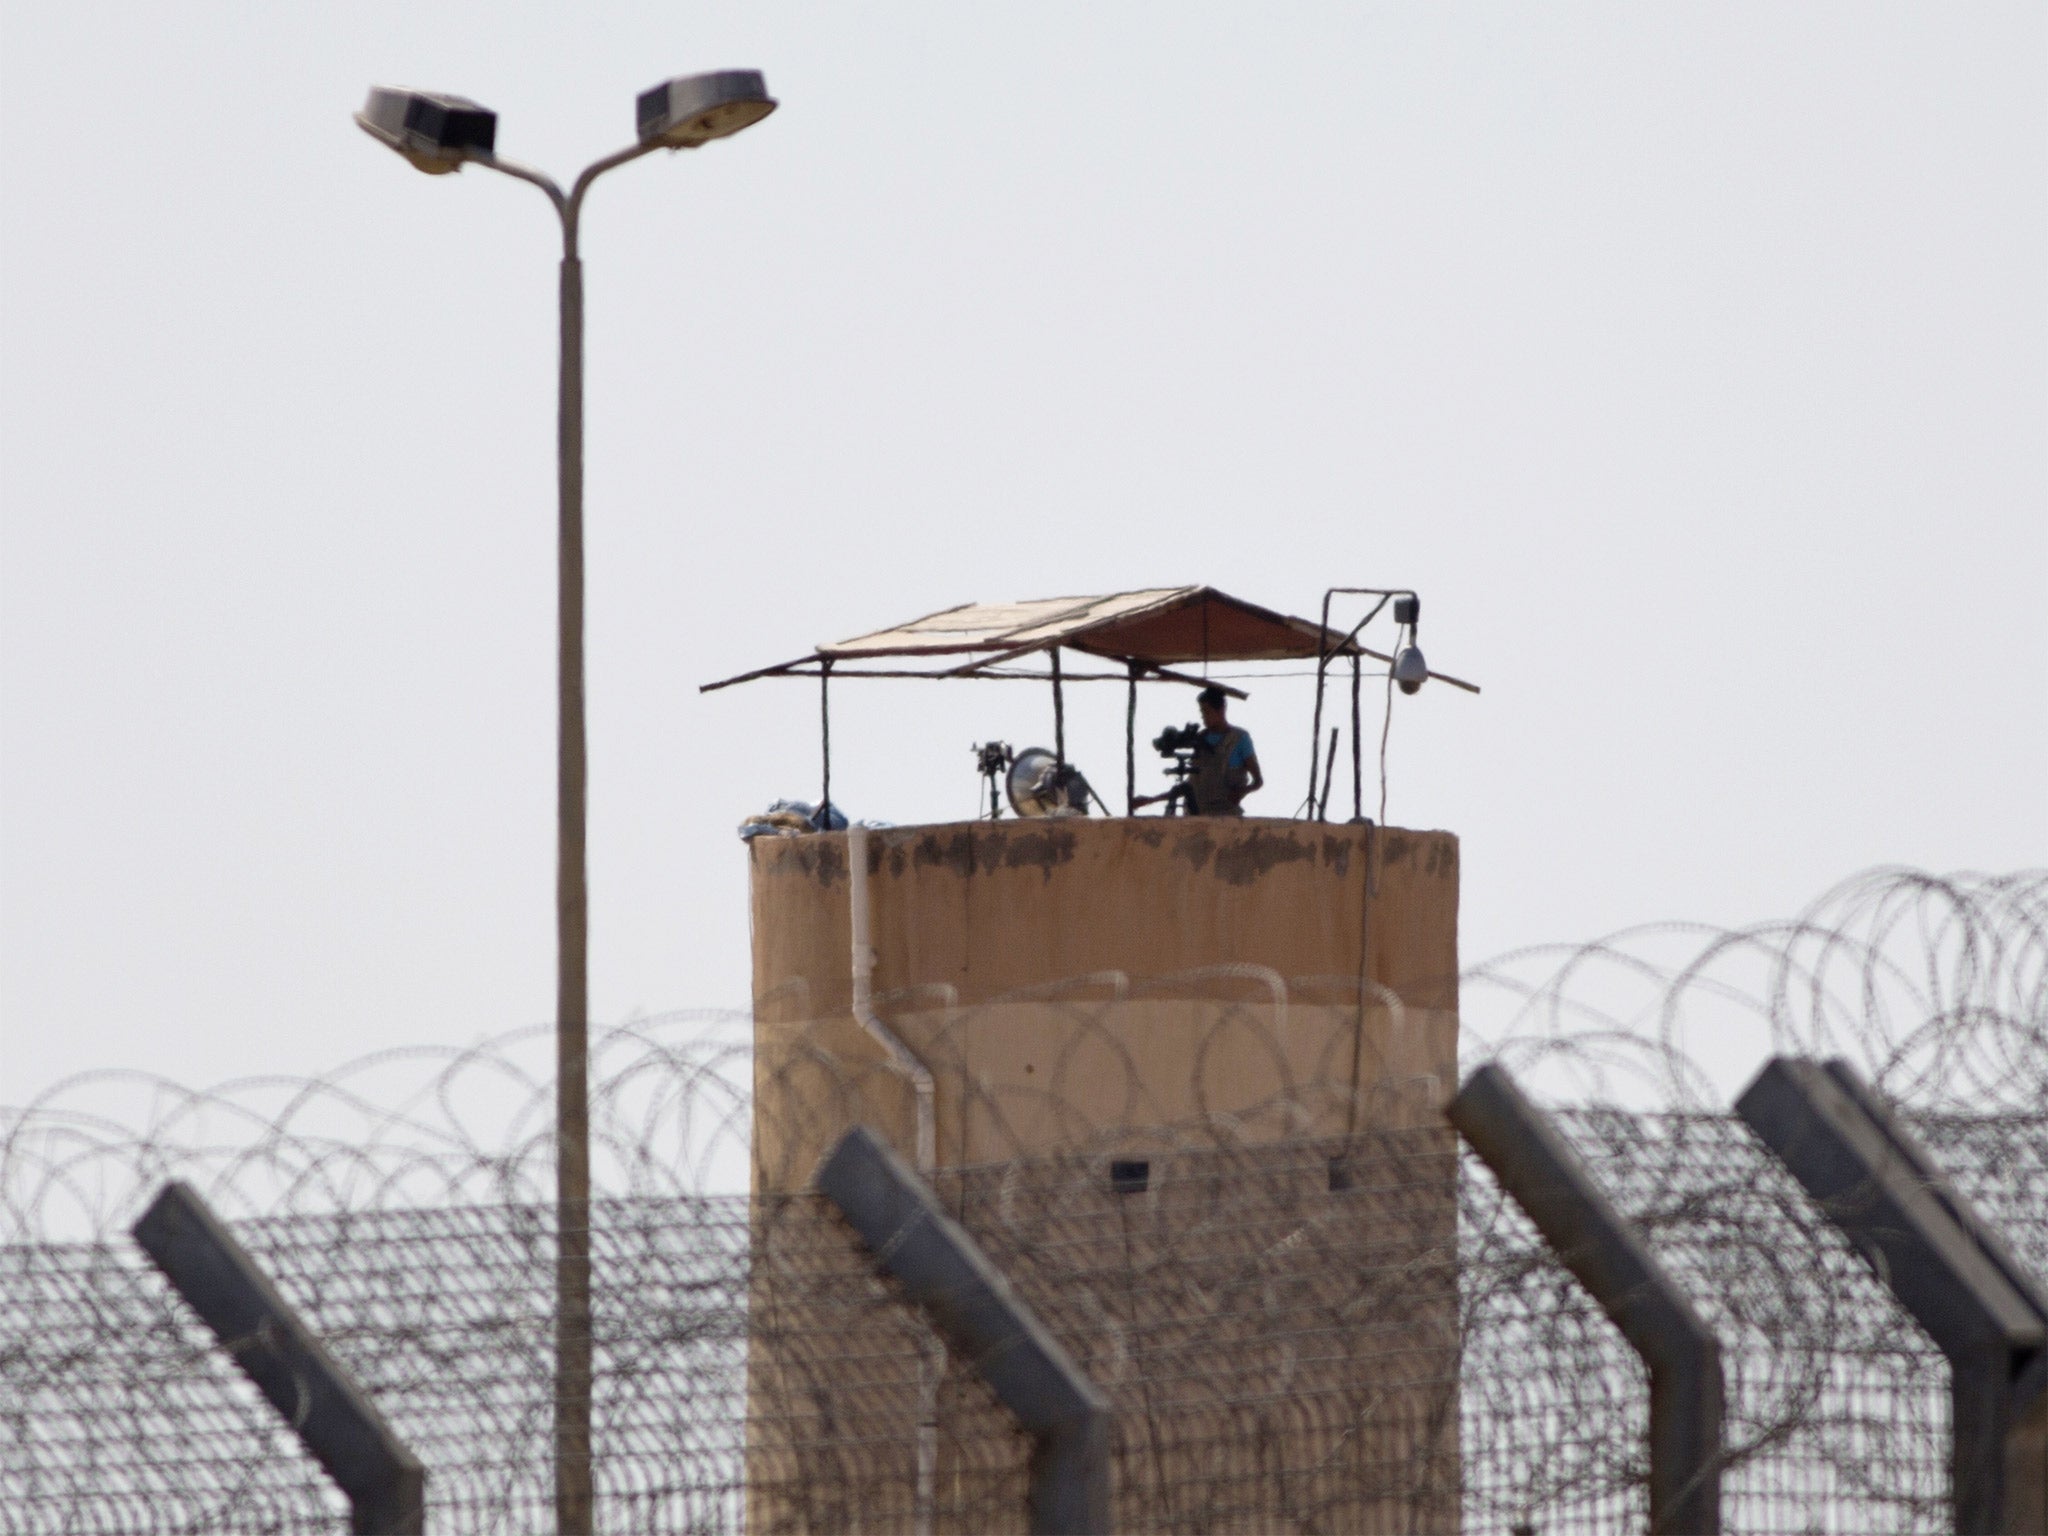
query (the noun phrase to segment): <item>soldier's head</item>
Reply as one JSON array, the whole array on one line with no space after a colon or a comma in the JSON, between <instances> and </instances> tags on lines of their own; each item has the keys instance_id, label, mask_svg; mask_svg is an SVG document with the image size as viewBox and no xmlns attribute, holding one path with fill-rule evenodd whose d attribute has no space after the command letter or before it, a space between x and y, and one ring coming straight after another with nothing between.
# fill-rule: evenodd
<instances>
[{"instance_id":1,"label":"soldier's head","mask_svg":"<svg viewBox=\"0 0 2048 1536\"><path fill-rule=\"evenodd\" d=\"M1219 730L1227 728L1226 710L1228 697L1221 688L1212 685L1201 690L1197 699L1203 723L1206 729Z\"/></svg>"}]
</instances>

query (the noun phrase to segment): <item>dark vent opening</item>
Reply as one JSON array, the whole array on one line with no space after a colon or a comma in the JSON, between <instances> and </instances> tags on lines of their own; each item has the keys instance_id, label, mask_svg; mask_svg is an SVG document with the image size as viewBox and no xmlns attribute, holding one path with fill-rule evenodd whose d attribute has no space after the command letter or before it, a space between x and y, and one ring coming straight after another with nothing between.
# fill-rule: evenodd
<instances>
[{"instance_id":1,"label":"dark vent opening","mask_svg":"<svg viewBox=\"0 0 2048 1536\"><path fill-rule=\"evenodd\" d=\"M1350 1190L1354 1185L1354 1177L1350 1160L1342 1156L1336 1156L1329 1159L1328 1168L1328 1189L1332 1192L1342 1192Z\"/></svg>"},{"instance_id":2,"label":"dark vent opening","mask_svg":"<svg viewBox=\"0 0 2048 1536\"><path fill-rule=\"evenodd\" d=\"M1149 1184L1149 1160L1113 1160L1110 1165L1110 1178L1113 1191L1120 1194L1140 1193L1145 1191Z\"/></svg>"}]
</instances>

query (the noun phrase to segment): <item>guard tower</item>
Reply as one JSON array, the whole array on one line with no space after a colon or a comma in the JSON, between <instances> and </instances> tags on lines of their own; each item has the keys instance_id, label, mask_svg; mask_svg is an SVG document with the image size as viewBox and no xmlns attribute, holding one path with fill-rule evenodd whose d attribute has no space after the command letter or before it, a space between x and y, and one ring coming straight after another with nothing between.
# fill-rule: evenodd
<instances>
[{"instance_id":1,"label":"guard tower","mask_svg":"<svg viewBox=\"0 0 2048 1536\"><path fill-rule=\"evenodd\" d=\"M971 1231L994 1185L986 1171L1052 1157L1094 1171L1089 1200L1142 1194L1151 1161L1212 1148L1273 1153L1432 1124L1456 1077L1459 847L1452 833L1381 828L1362 816L1360 680L1369 661L1387 667L1387 706L1429 677L1413 637L1420 605L1411 592L1326 593L1322 622L1300 620L1200 587L951 609L710 687L770 677L814 679L826 701L821 803L812 826L779 829L749 841L755 1025L754 1182L764 1198L805 1189L822 1158L853 1123L871 1126L936 1183ZM932 825L830 831L830 685L864 676L1016 677L1037 676L1055 694L1053 766L1020 786L1021 756L1007 765L1012 816ZM1326 676L1350 672L1353 819L1326 820L1338 732L1313 769L1304 818L1138 813L1136 718L1141 683L1202 683L1211 662L1311 661L1318 677L1312 740L1322 743ZM1124 815L1088 814L1100 791L1067 786L1063 689L1103 681L1128 688ZM1325 1463L1353 1430L1304 1422L1282 1460ZM1390 653L1365 647L1360 632L1391 605L1400 628ZM1438 1240L1455 1225L1455 1188L1445 1181L1423 1226ZM1329 622L1333 600L1363 596L1367 615L1345 629ZM1378 1528L1380 1514L1354 1506L1356 1528ZM1454 1377L1455 1328L1440 1343ZM1334 1161L1319 1196L1338 1198ZM919 1486L934 1486L928 1451Z\"/></svg>"}]
</instances>

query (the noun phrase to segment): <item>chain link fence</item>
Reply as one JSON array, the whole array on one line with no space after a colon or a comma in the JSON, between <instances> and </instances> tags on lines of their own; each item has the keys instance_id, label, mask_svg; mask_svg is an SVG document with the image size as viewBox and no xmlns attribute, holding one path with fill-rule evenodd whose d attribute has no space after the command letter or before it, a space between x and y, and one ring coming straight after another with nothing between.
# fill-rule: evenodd
<instances>
[{"instance_id":1,"label":"chain link fence","mask_svg":"<svg viewBox=\"0 0 2048 1536\"><path fill-rule=\"evenodd\" d=\"M1109 1403L1113 1528L1137 1531L1641 1531L1650 1525L1646 1368L1521 1209L1413 1086L1390 1099L1325 1068L1300 1081L1200 1085L1196 1111L1168 1124L1102 1124L1100 1083L1060 1153L997 1156L936 1171L929 1191ZM311 1083L237 1085L203 1095L127 1077L73 1085L7 1118L0 1175L0 1531L344 1531L349 1503L125 1231L165 1180L189 1182L426 1469L427 1530L541 1530L551 1521L553 1243L545 1033L531 1031L464 1052L385 1056ZM1850 885L1799 922L1722 935L1658 932L1475 968L1464 980L1465 1063L1502 1061L1561 1101L1554 1126L1720 1338L1727 1407L1719 1467L1726 1530L1940 1531L1951 1523L1949 1365L1826 1213L1735 1115L1695 1032L1753 1026L1763 1050L1852 1057L2037 1277L2048 1262L2048 879L1952 882L1885 874ZM623 1531L1026 1530L1034 1444L987 1383L824 1194L754 1183L757 1106L820 1119L768 1130L784 1147L826 1145L835 1126L902 1115L904 1086L874 1064L803 1046L757 1058L744 1017L694 1014L604 1032L594 1063L595 1480L602 1529ZM1279 1031L1271 988L1218 979L1204 1026L1237 1034ZM1147 989L1089 980L1060 1002L1083 1039ZM1029 1109L1062 1102L1056 1075ZM1271 1056L1298 1060L1298 1029Z\"/></svg>"}]
</instances>

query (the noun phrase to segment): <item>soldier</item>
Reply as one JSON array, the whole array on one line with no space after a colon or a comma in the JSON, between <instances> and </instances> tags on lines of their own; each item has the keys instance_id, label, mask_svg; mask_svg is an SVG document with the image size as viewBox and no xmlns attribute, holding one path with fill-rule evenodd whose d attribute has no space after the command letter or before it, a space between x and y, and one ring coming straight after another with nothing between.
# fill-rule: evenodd
<instances>
[{"instance_id":1,"label":"soldier","mask_svg":"<svg viewBox=\"0 0 2048 1536\"><path fill-rule=\"evenodd\" d=\"M1219 687L1209 686L1197 695L1204 727L1200 743L1193 756L1189 785L1193 815L1242 816L1242 799L1263 786L1263 778L1250 734L1229 724L1226 717L1227 695Z\"/></svg>"}]
</instances>

